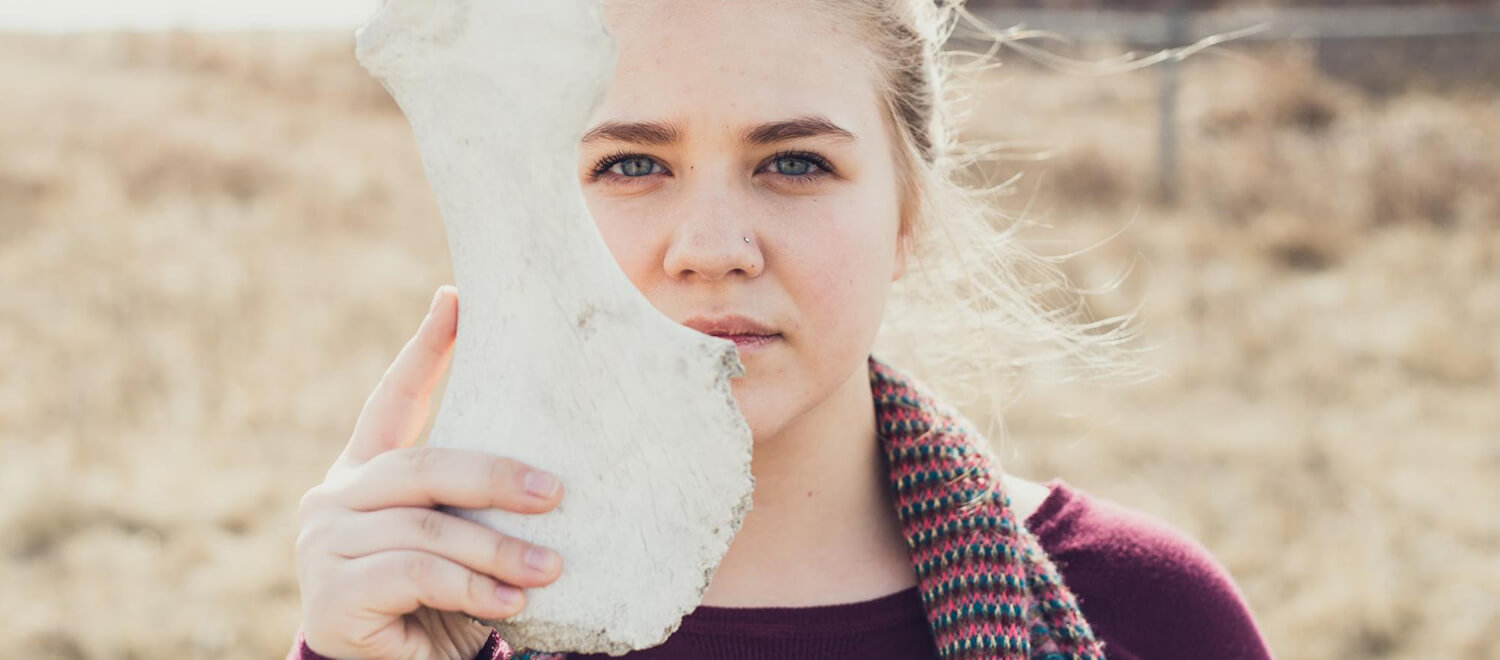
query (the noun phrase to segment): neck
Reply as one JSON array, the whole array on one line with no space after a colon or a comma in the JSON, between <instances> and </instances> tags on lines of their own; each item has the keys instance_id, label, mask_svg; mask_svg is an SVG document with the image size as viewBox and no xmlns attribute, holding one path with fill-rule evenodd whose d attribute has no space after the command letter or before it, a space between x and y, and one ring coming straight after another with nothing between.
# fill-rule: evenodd
<instances>
[{"instance_id":1,"label":"neck","mask_svg":"<svg viewBox=\"0 0 1500 660\"><path fill-rule=\"evenodd\" d=\"M891 498L888 475L875 425L875 413L866 367L862 366L816 407L796 419L775 436L756 441L752 463L755 486L753 505L715 574L701 604L732 607L807 606L871 599L915 585L916 581Z\"/></svg>"}]
</instances>

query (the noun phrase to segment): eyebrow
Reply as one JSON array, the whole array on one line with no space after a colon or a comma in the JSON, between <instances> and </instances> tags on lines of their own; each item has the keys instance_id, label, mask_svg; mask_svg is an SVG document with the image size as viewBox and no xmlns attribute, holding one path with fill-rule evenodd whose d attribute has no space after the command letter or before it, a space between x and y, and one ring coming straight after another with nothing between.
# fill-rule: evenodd
<instances>
[{"instance_id":1,"label":"eyebrow","mask_svg":"<svg viewBox=\"0 0 1500 660\"><path fill-rule=\"evenodd\" d=\"M828 138L850 141L858 141L854 134L820 115L808 115L787 120L766 123L746 130L739 135L742 142L754 145L765 145L801 138ZM580 139L581 144L603 141L614 141L653 145L673 145L681 139L683 132L678 124L667 122L621 122L609 121L600 124L586 132Z\"/></svg>"}]
</instances>

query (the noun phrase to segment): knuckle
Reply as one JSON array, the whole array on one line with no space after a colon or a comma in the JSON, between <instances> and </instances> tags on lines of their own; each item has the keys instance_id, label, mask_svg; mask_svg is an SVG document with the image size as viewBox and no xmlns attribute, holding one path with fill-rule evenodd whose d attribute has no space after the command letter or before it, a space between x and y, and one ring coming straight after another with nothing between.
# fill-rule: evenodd
<instances>
[{"instance_id":1,"label":"knuckle","mask_svg":"<svg viewBox=\"0 0 1500 660\"><path fill-rule=\"evenodd\" d=\"M427 341L422 343L420 347L423 358L428 362L435 363L441 360L444 356L446 352L446 344L435 341Z\"/></svg>"},{"instance_id":2,"label":"knuckle","mask_svg":"<svg viewBox=\"0 0 1500 660\"><path fill-rule=\"evenodd\" d=\"M407 579L414 584L425 586L432 581L435 568L432 556L425 553L412 553L403 561L403 571Z\"/></svg>"},{"instance_id":3,"label":"knuckle","mask_svg":"<svg viewBox=\"0 0 1500 660\"><path fill-rule=\"evenodd\" d=\"M422 447L409 449L403 452L402 457L413 474L420 478L431 475L438 467L438 453L430 448Z\"/></svg>"},{"instance_id":4,"label":"knuckle","mask_svg":"<svg viewBox=\"0 0 1500 660\"><path fill-rule=\"evenodd\" d=\"M305 519L312 513L322 508L323 504L327 497L325 487L320 484L311 488L305 492L299 500L298 507L299 516Z\"/></svg>"},{"instance_id":5,"label":"knuckle","mask_svg":"<svg viewBox=\"0 0 1500 660\"><path fill-rule=\"evenodd\" d=\"M510 536L502 535L497 535L498 537L493 545L492 550L491 565L508 572L517 570L521 565L521 559L525 544L520 540Z\"/></svg>"},{"instance_id":6,"label":"knuckle","mask_svg":"<svg viewBox=\"0 0 1500 660\"><path fill-rule=\"evenodd\" d=\"M513 486L516 482L515 477L520 469L518 462L508 458L495 456L489 458L489 466L488 479L491 486Z\"/></svg>"},{"instance_id":7,"label":"knuckle","mask_svg":"<svg viewBox=\"0 0 1500 660\"><path fill-rule=\"evenodd\" d=\"M434 543L440 540L443 536L448 523L444 514L436 510L428 509L417 515L417 526L423 538Z\"/></svg>"},{"instance_id":8,"label":"knuckle","mask_svg":"<svg viewBox=\"0 0 1500 660\"><path fill-rule=\"evenodd\" d=\"M507 595L500 595L498 590L503 584L499 582L492 582L489 593L486 598L488 605L487 609L495 610L500 613L498 618L503 619L513 617L523 610L527 602L527 595L524 589L511 584L504 584Z\"/></svg>"},{"instance_id":9,"label":"knuckle","mask_svg":"<svg viewBox=\"0 0 1500 660\"><path fill-rule=\"evenodd\" d=\"M419 384L411 381L410 370L405 368L402 362L402 358L398 356L382 377L381 386L390 398L391 402L404 406L424 399Z\"/></svg>"},{"instance_id":10,"label":"knuckle","mask_svg":"<svg viewBox=\"0 0 1500 660\"><path fill-rule=\"evenodd\" d=\"M491 600L496 585L495 581L471 570L467 575L466 593L468 602L474 605L485 605Z\"/></svg>"},{"instance_id":11,"label":"knuckle","mask_svg":"<svg viewBox=\"0 0 1500 660\"><path fill-rule=\"evenodd\" d=\"M439 568L434 557L425 553L417 552L404 562L403 570L419 600L425 604L437 603L442 590L439 578Z\"/></svg>"},{"instance_id":12,"label":"knuckle","mask_svg":"<svg viewBox=\"0 0 1500 660\"><path fill-rule=\"evenodd\" d=\"M404 407L408 407L425 402L425 398L420 388L413 384L406 382L398 382L394 384L392 395L399 404Z\"/></svg>"}]
</instances>

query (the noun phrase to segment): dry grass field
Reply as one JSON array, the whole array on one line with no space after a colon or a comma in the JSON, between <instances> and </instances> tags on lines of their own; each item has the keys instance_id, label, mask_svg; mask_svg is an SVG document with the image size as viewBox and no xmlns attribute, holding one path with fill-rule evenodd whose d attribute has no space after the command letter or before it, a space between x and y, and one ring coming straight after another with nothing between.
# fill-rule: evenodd
<instances>
[{"instance_id":1,"label":"dry grass field","mask_svg":"<svg viewBox=\"0 0 1500 660\"><path fill-rule=\"evenodd\" d=\"M1091 301L1097 313L1122 313L1138 303L1161 377L1137 386L1037 385L1009 410L1004 454L1012 471L1035 480L1055 477L1166 519L1201 540L1234 573L1280 658L1500 658L1500 234L1500 92L1409 92L1375 98L1321 77L1294 57L1264 54L1251 61L1206 56L1187 63L1183 88L1183 201L1172 208L1153 204L1156 76L1150 71L1092 79L1003 66L968 129L970 135L1045 143L1057 149L1050 161L994 163L987 174L1026 172L1010 202L1049 222L1028 235L1051 254L1081 249L1119 233L1066 265L1077 284L1096 287L1133 264L1122 287ZM346 35L204 36L0 37L0 595L0 658L275 658L284 653L299 621L292 553L298 499L335 458L369 389L420 318L434 286L451 281L445 237L404 118L355 62Z\"/></svg>"}]
</instances>

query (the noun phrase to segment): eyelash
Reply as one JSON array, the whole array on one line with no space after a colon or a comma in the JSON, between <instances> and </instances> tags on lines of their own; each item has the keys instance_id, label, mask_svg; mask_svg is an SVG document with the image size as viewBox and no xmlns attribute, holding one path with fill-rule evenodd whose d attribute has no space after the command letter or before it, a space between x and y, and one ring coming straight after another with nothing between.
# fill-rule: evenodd
<instances>
[{"instance_id":1,"label":"eyelash","mask_svg":"<svg viewBox=\"0 0 1500 660\"><path fill-rule=\"evenodd\" d=\"M814 153L799 151L778 151L769 159L772 164L784 159L795 159L807 161L822 171L801 175L776 175L797 184L812 184L836 172L826 159ZM644 179L646 176L633 176L619 175L608 171L617 163L637 158L655 159L643 154L625 151L620 151L602 158L590 169L590 180L609 179Z\"/></svg>"}]
</instances>

